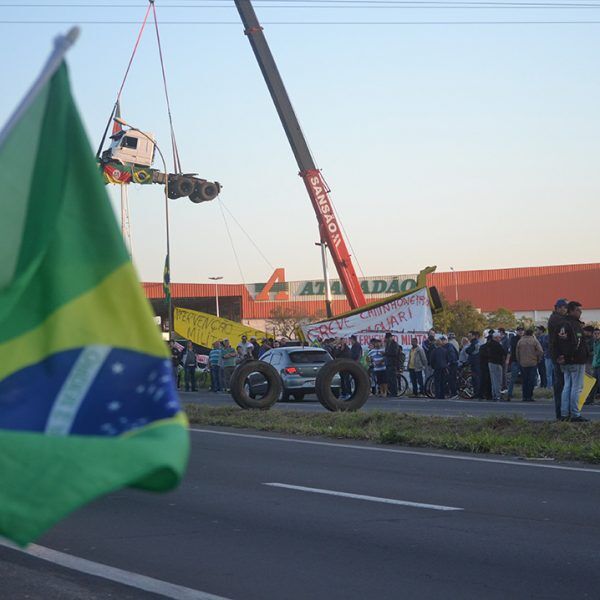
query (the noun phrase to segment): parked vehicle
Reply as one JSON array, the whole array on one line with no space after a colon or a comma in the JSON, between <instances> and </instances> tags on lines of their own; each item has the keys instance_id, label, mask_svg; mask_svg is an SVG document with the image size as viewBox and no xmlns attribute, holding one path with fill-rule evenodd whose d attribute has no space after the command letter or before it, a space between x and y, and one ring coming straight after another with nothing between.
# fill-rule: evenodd
<instances>
[{"instance_id":1,"label":"parked vehicle","mask_svg":"<svg viewBox=\"0 0 600 600\"><path fill-rule=\"evenodd\" d=\"M297 401L302 400L306 394L315 394L315 382L317 374L323 365L333 360L328 352L320 348L292 346L273 349L265 353L260 360L268 363L276 369L282 380L283 388L281 400L286 401L292 396ZM252 373L248 378L247 382L249 394L252 398L266 394L267 390L267 383L264 377L258 373ZM338 374L333 379L332 389L335 395L339 395L341 382Z\"/></svg>"}]
</instances>

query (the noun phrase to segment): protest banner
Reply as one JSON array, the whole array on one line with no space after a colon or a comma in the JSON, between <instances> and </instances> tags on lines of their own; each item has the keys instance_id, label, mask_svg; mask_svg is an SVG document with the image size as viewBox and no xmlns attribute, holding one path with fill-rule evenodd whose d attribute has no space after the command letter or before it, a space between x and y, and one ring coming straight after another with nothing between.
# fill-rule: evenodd
<instances>
[{"instance_id":1,"label":"protest banner","mask_svg":"<svg viewBox=\"0 0 600 600\"><path fill-rule=\"evenodd\" d=\"M248 339L252 337L261 338L267 337L266 333L236 322L209 314L182 308L174 308L174 329L177 334L198 345L211 348L214 342L228 338L234 349L241 340L242 335L246 335Z\"/></svg>"},{"instance_id":2,"label":"protest banner","mask_svg":"<svg viewBox=\"0 0 600 600\"><path fill-rule=\"evenodd\" d=\"M337 317L301 326L302 334L306 341L313 342L329 338L346 337L354 334L358 337L361 344L367 345L369 340L374 337L382 337L388 331L394 334L401 345L410 345L410 339L416 331L420 339L431 328L433 323L430 299L427 288L423 287L419 289L395 296L390 300L371 304L364 307ZM408 338L403 341L402 336Z\"/></svg>"},{"instance_id":3,"label":"protest banner","mask_svg":"<svg viewBox=\"0 0 600 600\"><path fill-rule=\"evenodd\" d=\"M584 376L584 384L578 400L578 407L581 412L584 404L596 382L596 379L586 373Z\"/></svg>"}]
</instances>

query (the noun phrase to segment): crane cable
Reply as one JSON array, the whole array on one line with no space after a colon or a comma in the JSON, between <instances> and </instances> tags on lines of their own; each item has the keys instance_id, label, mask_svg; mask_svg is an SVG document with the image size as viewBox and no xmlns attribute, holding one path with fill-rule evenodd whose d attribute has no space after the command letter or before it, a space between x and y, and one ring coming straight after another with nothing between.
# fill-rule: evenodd
<instances>
[{"instance_id":1,"label":"crane cable","mask_svg":"<svg viewBox=\"0 0 600 600\"><path fill-rule=\"evenodd\" d=\"M232 251L244 286L246 285L244 274L241 265L235 246L225 214L223 210L223 205L220 199L221 198L217 198L217 203L219 207L226 230L231 246Z\"/></svg>"},{"instance_id":2,"label":"crane cable","mask_svg":"<svg viewBox=\"0 0 600 600\"><path fill-rule=\"evenodd\" d=\"M182 174L180 160L175 135L168 92L166 75L163 57L162 49L154 0L149 0L150 4L152 8L157 41L163 81L163 85L164 89L170 128L174 167L175 173Z\"/></svg>"},{"instance_id":3,"label":"crane cable","mask_svg":"<svg viewBox=\"0 0 600 600\"><path fill-rule=\"evenodd\" d=\"M99 158L103 146L111 123L115 115L122 92L138 47L145 27L152 3L149 3L145 16L142 23L129 61L114 104L103 134L101 141L96 154L96 158Z\"/></svg>"}]
</instances>

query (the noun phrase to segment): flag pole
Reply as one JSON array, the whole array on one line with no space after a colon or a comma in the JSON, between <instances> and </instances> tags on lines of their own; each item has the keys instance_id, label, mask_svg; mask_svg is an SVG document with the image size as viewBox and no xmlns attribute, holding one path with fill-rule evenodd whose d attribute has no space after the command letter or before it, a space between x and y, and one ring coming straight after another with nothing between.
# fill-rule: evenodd
<instances>
[{"instance_id":1,"label":"flag pole","mask_svg":"<svg viewBox=\"0 0 600 600\"><path fill-rule=\"evenodd\" d=\"M21 102L17 107L0 132L0 147L4 144L10 133L15 125L22 117L29 108L40 92L61 65L66 53L75 42L80 34L80 27L73 27L64 35L57 36L54 40L54 48L40 74L27 93Z\"/></svg>"}]
</instances>

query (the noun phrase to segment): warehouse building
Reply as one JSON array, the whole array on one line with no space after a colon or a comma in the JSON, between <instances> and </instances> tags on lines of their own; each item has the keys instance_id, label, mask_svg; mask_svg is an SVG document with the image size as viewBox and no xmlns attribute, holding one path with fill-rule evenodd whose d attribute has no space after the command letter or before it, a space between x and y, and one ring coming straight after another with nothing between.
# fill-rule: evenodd
<instances>
[{"instance_id":1,"label":"warehouse building","mask_svg":"<svg viewBox=\"0 0 600 600\"><path fill-rule=\"evenodd\" d=\"M468 300L478 309L486 313L502 308L511 309L518 317L527 316L542 324L551 312L556 299L563 297L580 301L585 309L583 317L587 322L600 321L600 263L469 271L434 272L427 276L428 286L434 286L451 302L457 299ZM265 322L277 314L289 314L316 320L325 316L324 284L322 280L286 281L284 268L275 270L267 282L251 284L211 283L171 283L173 305L216 315L218 303L220 316L244 323L258 329L264 329ZM362 278L361 285L368 301L375 301L416 286L416 274ZM162 282L143 284L146 294L162 321L166 321L167 311ZM338 280L331 281L334 314L340 314L350 309Z\"/></svg>"}]
</instances>

